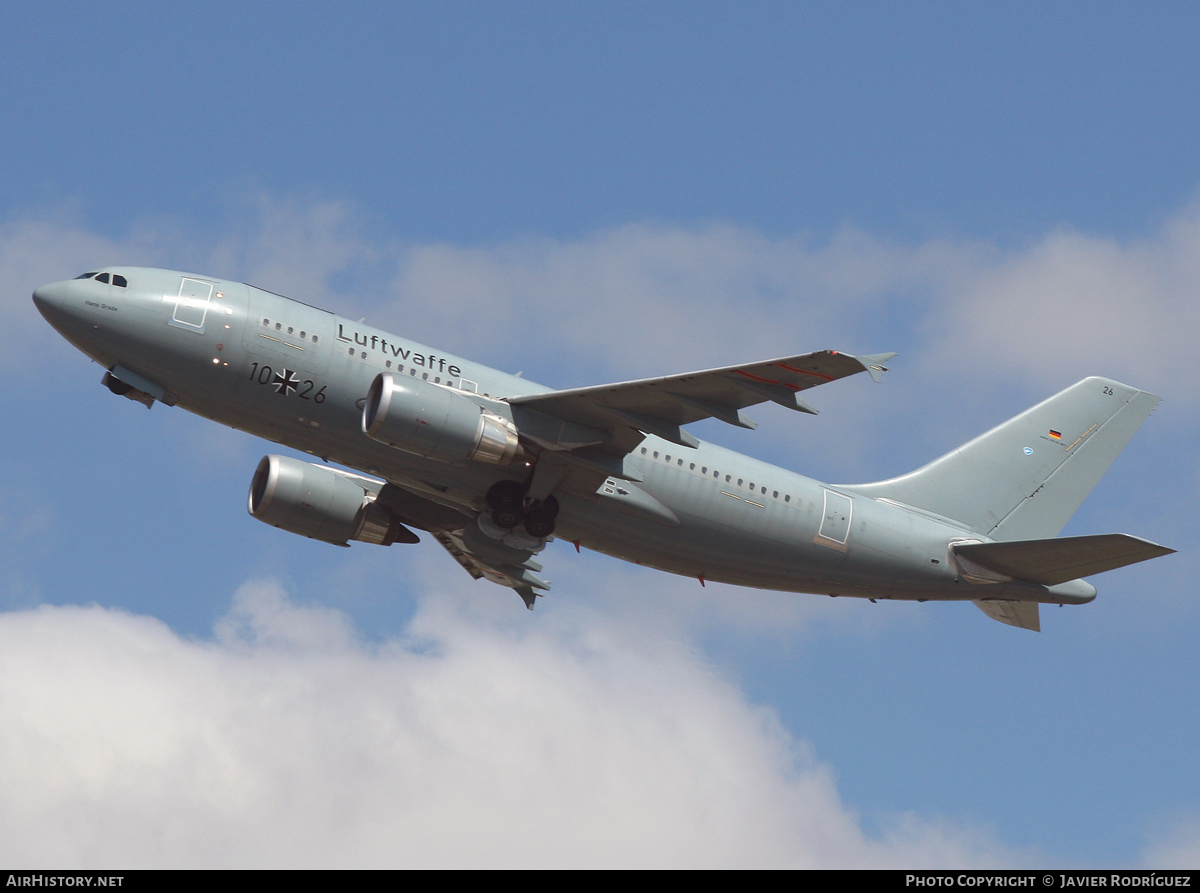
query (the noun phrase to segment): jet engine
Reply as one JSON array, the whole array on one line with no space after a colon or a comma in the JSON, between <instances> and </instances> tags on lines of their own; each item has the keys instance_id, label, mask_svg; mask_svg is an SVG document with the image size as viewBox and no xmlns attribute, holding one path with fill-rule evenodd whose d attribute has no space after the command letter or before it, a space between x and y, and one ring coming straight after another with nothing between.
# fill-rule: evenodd
<instances>
[{"instance_id":1,"label":"jet engine","mask_svg":"<svg viewBox=\"0 0 1200 893\"><path fill-rule=\"evenodd\" d=\"M510 463L520 452L517 428L512 421L488 410L460 393L414 378L381 373L374 379L363 408L362 431L370 437L393 447L422 457L453 463L468 460L503 465Z\"/></svg>"},{"instance_id":2,"label":"jet engine","mask_svg":"<svg viewBox=\"0 0 1200 893\"><path fill-rule=\"evenodd\" d=\"M375 500L383 482L284 456L268 455L261 460L252 479L248 499L248 512L258 520L293 533L341 546L347 546L350 539L387 546L397 541L417 542L416 536L401 524L394 514Z\"/></svg>"}]
</instances>

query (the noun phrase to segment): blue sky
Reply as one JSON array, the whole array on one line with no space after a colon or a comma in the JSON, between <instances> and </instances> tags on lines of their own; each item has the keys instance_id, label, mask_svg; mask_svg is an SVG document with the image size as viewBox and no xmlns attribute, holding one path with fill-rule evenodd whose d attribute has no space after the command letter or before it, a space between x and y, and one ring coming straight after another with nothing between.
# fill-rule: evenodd
<instances>
[{"instance_id":1,"label":"blue sky","mask_svg":"<svg viewBox=\"0 0 1200 893\"><path fill-rule=\"evenodd\" d=\"M890 4L444 4L355 6L48 4L6 12L0 104L0 260L10 345L4 355L7 476L0 486L0 853L10 865L1194 865L1200 852L1194 531L1200 257L1197 13L1190 5ZM1040 636L997 624L969 605L882 604L706 587L553 544L544 560L555 591L530 615L510 593L470 581L436 546L334 549L265 527L244 513L245 487L268 444L159 405L149 412L98 387L100 370L55 335L32 310L31 288L107 263L148 264L242 279L551 385L565 387L825 348L901 352L883 385L853 379L814 393L819 418L760 409L755 433L700 424L696 433L826 481L874 480L911 469L1087 374L1113 375L1165 398L1065 533L1131 532L1176 547L1180 554L1098 577L1095 604L1044 611Z\"/></svg>"}]
</instances>

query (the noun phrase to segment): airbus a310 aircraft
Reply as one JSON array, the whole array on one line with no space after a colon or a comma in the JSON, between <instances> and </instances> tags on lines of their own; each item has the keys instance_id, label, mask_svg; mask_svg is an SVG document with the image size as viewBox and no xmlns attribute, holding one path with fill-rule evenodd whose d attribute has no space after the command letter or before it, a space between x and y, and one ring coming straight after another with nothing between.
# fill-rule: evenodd
<instances>
[{"instance_id":1,"label":"airbus a310 aircraft","mask_svg":"<svg viewBox=\"0 0 1200 893\"><path fill-rule=\"evenodd\" d=\"M417 543L415 528L426 531L470 574L515 589L529 608L549 586L535 557L553 535L628 561L699 579L774 590L902 600L971 600L991 617L1014 626L1039 630L1039 604L1081 604L1096 597L1085 577L1174 551L1131 535L1056 536L1160 399L1110 379L1089 377L914 472L874 484L828 485L697 439L683 427L706 417L753 429L744 408L768 401L811 414L805 391L862 371L879 382L893 353L859 357L831 350L678 375L566 390L553 390L249 285L194 274L135 267L109 267L35 289L34 304L56 330L107 370L101 381L114 393L142 403L174 405L358 472L272 454L261 459L251 483L247 505L255 519L335 545Z\"/></svg>"}]
</instances>

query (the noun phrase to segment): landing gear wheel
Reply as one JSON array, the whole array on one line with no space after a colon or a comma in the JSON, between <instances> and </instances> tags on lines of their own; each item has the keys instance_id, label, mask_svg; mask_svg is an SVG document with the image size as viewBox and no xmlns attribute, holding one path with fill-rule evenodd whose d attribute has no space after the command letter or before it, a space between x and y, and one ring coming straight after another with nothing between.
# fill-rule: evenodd
<instances>
[{"instance_id":1,"label":"landing gear wheel","mask_svg":"<svg viewBox=\"0 0 1200 893\"><path fill-rule=\"evenodd\" d=\"M526 511L524 525L527 532L532 536L540 539L548 537L554 532L555 526L554 522L559 511L559 505L554 496L550 495L540 504L532 507Z\"/></svg>"},{"instance_id":2,"label":"landing gear wheel","mask_svg":"<svg viewBox=\"0 0 1200 893\"><path fill-rule=\"evenodd\" d=\"M516 527L521 523L522 515L521 505L518 502L513 504L504 504L492 510L492 520L499 527L506 530L510 530Z\"/></svg>"},{"instance_id":3,"label":"landing gear wheel","mask_svg":"<svg viewBox=\"0 0 1200 893\"><path fill-rule=\"evenodd\" d=\"M487 502L492 511L492 520L499 527L503 529L512 529L520 524L524 514L523 503L525 489L519 482L508 480L497 482L487 493Z\"/></svg>"}]
</instances>

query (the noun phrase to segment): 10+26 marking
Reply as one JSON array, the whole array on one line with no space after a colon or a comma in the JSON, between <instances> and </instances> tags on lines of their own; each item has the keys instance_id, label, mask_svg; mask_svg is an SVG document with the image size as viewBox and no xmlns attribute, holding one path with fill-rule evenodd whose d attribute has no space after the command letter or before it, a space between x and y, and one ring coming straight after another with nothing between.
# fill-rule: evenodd
<instances>
[{"instance_id":1,"label":"10+26 marking","mask_svg":"<svg viewBox=\"0 0 1200 893\"><path fill-rule=\"evenodd\" d=\"M323 403L326 398L326 385L321 385L314 395L315 382L310 379L301 380L296 373L286 368L277 372L269 365L254 362L248 379L262 385L268 385L274 387L276 393L282 396L287 396L294 392L302 399L311 400L316 403Z\"/></svg>"}]
</instances>

